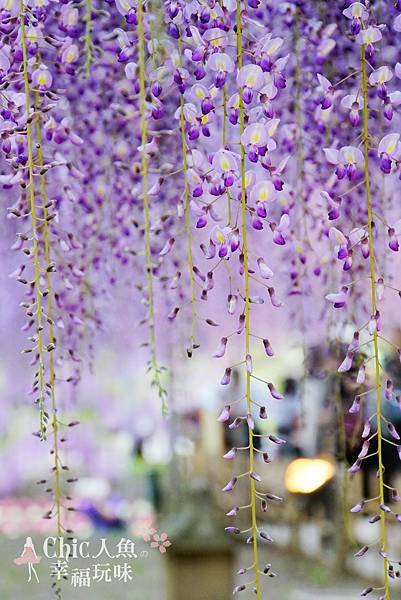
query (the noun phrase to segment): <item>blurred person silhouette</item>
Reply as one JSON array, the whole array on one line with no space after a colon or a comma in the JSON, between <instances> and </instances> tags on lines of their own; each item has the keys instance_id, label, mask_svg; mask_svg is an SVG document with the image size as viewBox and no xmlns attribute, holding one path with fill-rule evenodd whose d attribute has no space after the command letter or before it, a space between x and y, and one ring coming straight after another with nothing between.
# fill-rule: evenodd
<instances>
[{"instance_id":1,"label":"blurred person silhouette","mask_svg":"<svg viewBox=\"0 0 401 600\"><path fill-rule=\"evenodd\" d=\"M303 456L310 457L315 457L322 450L321 446L322 414L325 412L324 405L328 390L327 373L328 364L331 359L326 347L318 346L313 346L308 349L305 361L305 375L302 381L301 391L300 412L300 427L297 435L298 445Z\"/></svg>"},{"instance_id":2,"label":"blurred person silhouette","mask_svg":"<svg viewBox=\"0 0 401 600\"><path fill-rule=\"evenodd\" d=\"M160 512L162 505L162 497L160 477L160 469L155 465L149 463L145 456L145 448L147 441L152 437L148 435L148 438L137 438L134 443L133 452L133 467L135 475L138 476L144 477L146 481L147 497L156 512Z\"/></svg>"}]
</instances>

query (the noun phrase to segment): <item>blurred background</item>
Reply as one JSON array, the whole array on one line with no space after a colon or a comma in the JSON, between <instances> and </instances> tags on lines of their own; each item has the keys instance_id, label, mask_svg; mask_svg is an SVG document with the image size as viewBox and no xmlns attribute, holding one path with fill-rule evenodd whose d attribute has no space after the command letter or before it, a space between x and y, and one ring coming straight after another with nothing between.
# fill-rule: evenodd
<instances>
[{"instance_id":1,"label":"blurred background","mask_svg":"<svg viewBox=\"0 0 401 600\"><path fill-rule=\"evenodd\" d=\"M125 583L92 582L91 588L76 586L70 598L130 597L134 599L187 600L190 588L191 599L222 600L231 597L233 587L244 577L235 573L251 564L251 550L239 536L229 536L223 531L229 519L223 515L234 505L247 505L247 486L238 485L229 499L220 491L232 475L232 463L221 458L232 447L246 445L246 427L230 431L215 419L224 405L243 394L244 381L235 369L228 392L220 386L221 366L206 358L185 359L180 342L169 336L169 367L164 376L169 398L169 417L162 418L158 401L150 389L144 366L147 356L138 349L137 340L125 323L136 322L123 291L124 323L111 323L89 372L85 370L79 388L66 387L63 399L63 420L79 419L81 426L72 428L64 445L64 461L76 480L68 484L77 511L69 513L66 525L78 540L89 540L94 550L103 536L111 548L123 537L134 541L138 558L132 561L133 580ZM261 564L271 564L267 587L273 596L293 600L324 598L332 600L358 597L362 588L382 575L375 551L358 560L353 556L358 549L377 540L380 525L368 522L378 511L374 503L362 515L349 512L376 485L375 461L365 460L363 470L351 478L347 470L359 454L364 415L348 413L355 394L354 373L327 376L343 352L341 344L303 346L297 336L282 335L278 324L272 334L277 355L268 361L269 378L274 380L285 398L269 405L269 417L259 434L272 433L288 440L286 446L278 446L270 464L257 462L267 491L282 497L284 502L273 502L261 518L274 543L268 542L262 547ZM18 347L22 343L17 329L7 337L0 364L1 415L0 556L5 598L23 598L28 588L32 599L49 597L51 561L45 557L36 568L41 582L27 582L25 570L11 561L21 554L26 536L32 536L38 555L42 555L43 538L54 535L54 521L42 518L53 502L35 482L45 479L51 462L46 448L32 434L36 424L36 412L26 397L30 376ZM394 487L401 487L401 474L396 452L384 457L387 472ZM400 525L391 523L390 552L398 555L401 549ZM4 328L19 319L4 297ZM152 549L153 534L165 533L170 544L161 552L162 537ZM383 356L389 371L393 370L395 388L401 388L398 374L389 357ZM267 390L262 382L252 393L262 402ZM395 426L399 425L398 407L387 406ZM267 360L260 355L259 373L263 376ZM85 565L87 561L74 561L70 567ZM114 562L103 556L101 562Z\"/></svg>"},{"instance_id":2,"label":"blurred background","mask_svg":"<svg viewBox=\"0 0 401 600\"><path fill-rule=\"evenodd\" d=\"M231 495L220 492L233 475L233 463L222 456L233 447L247 446L245 426L231 431L216 419L223 407L244 395L243 371L234 369L230 386L219 385L226 365L239 363L238 349L228 348L225 362L211 358L223 331L211 327L201 338L202 351L187 359L184 321L179 328L166 320L167 308L161 304L157 312L160 360L166 367L162 382L168 393L169 415L162 417L158 395L150 387L146 367L148 348L140 346L147 338L146 327L138 328L142 310L130 284L120 283L104 304L102 331L97 335L95 353L91 336L82 360L82 378L78 387L60 381L56 389L62 422L79 421L81 426L68 428L62 447L63 463L70 469L71 481L66 484L76 510L67 513L64 525L78 541L89 541L95 554L103 537L111 550L123 539L133 540L137 557L127 560L133 572L129 581L92 581L91 586L72 584L72 571L99 562L113 566L117 561L103 554L98 560L70 560L68 580L64 583L67 598L103 599L128 597L137 600L203 600L227 600L245 576L237 573L251 564L251 549L243 536L228 536L223 529L230 521L225 512L248 503L248 487L240 481ZM348 413L358 389L355 383L356 361L351 371L341 375L336 372L353 332L340 330L334 321L329 332L318 308L308 310L308 339L299 334L299 318L288 297L290 322L273 308L269 321L253 324L268 336L276 354L267 360L263 350L253 352L255 372L263 379L273 381L285 399L271 401L265 383L254 381L252 396L258 403L268 403L268 416L258 434L274 434L288 441L269 450L269 465L258 455L257 471L262 475L264 489L284 499L270 504L260 519L272 540L261 546L261 566L268 565L266 596L294 600L345 600L358 597L362 589L381 579L381 562L373 549L357 560L356 551L378 540L380 524L371 522L379 510L376 501L369 504L361 514L349 512L362 498L375 496L376 468L375 458L364 460L364 468L352 477L347 470L359 453L365 416L374 412L369 394L361 413ZM37 410L29 393L33 370L21 349L26 346L18 284L8 276L16 267L15 257L9 250L12 240L0 235L0 397L0 459L3 467L0 482L0 556L2 599L26 598L27 590L33 600L51 597L52 561L43 555L43 539L55 535L55 520L43 518L52 506L52 496L40 482L48 477L51 466L50 444L32 435L38 425ZM41 561L36 567L39 580L27 582L27 568L12 561L22 554L27 536L31 537ZM400 462L394 448L385 443L384 463L390 485L401 490ZM390 353L380 358L393 379L396 397L401 386L399 367ZM398 521L389 521L390 555L400 556L401 548ZM401 412L395 402L384 403L385 415L400 428ZM246 456L239 453L234 472L246 471ZM394 326L388 335L401 347L401 335ZM385 500L397 513L395 493ZM266 450L262 436L258 450ZM395 589L401 589L395 578Z\"/></svg>"}]
</instances>

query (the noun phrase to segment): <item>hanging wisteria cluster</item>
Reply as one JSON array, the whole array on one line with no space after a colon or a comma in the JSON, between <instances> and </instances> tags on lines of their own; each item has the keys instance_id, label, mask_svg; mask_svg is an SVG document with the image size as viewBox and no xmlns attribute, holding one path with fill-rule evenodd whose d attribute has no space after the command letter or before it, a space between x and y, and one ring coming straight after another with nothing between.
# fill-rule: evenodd
<instances>
[{"instance_id":1,"label":"hanging wisteria cluster","mask_svg":"<svg viewBox=\"0 0 401 600\"><path fill-rule=\"evenodd\" d=\"M390 579L399 578L399 556L394 555L388 526L401 518L391 507L401 498L387 480L383 465L383 446L390 445L401 460L400 434L383 412L383 404L394 399L394 385L381 359L381 347L388 346L399 361L401 352L393 339L401 287L397 271L401 230L401 210L398 200L401 176L401 64L397 49L401 39L401 1L325 2L310 0L175 0L104 0L4 0L0 2L1 182L7 234L16 238L10 250L17 255L15 271L10 274L24 315L32 382L29 396L38 409L36 436L51 453L51 473L41 481L51 498L46 518L54 519L58 537L73 533L64 526L64 513L74 509L67 485L76 480L62 458L67 429L78 424L65 401L96 353L96 334L107 329L118 284L131 289L139 323L125 323L147 350L149 383L160 401L162 413L169 418L165 373L171 366L164 350L167 335L183 341L187 357L193 361L208 350L208 337L217 344L211 359L221 364L221 385L230 390L232 375L243 377L244 389L222 406L218 419L229 430L246 431L247 445L230 449L223 457L234 465L223 494L232 497L226 532L243 537L252 548L253 564L241 568L235 594L251 592L262 600L273 566L261 562L260 546L273 541L258 517L281 499L269 486L269 465L284 438L260 433L259 421L268 419L272 405L284 397L270 374L269 359L275 354L270 325L276 320L300 334L305 351L313 327L324 328L328 346L336 339L347 347L337 369L340 375L355 369L357 391L349 412L366 416L358 458L348 471L356 473L368 457L377 460L376 494L349 508L353 514L374 507L370 523L380 522L380 539L356 552L358 557L375 552L383 567L381 587L367 587L360 595L391 599ZM254 392L254 384L265 386L265 403ZM63 592L58 582L54 590L60 599ZM246 505L238 506L235 498L246 498ZM254 359L264 353L264 365Z\"/></svg>"}]
</instances>

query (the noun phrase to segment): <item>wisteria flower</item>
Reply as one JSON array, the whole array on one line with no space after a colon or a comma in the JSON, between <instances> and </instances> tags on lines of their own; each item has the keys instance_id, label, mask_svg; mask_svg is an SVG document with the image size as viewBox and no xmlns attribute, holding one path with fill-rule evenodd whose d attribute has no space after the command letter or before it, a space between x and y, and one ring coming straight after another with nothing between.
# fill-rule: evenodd
<instances>
[{"instance_id":1,"label":"wisteria flower","mask_svg":"<svg viewBox=\"0 0 401 600\"><path fill-rule=\"evenodd\" d=\"M377 86L377 93L378 97L384 100L387 95L387 90L385 84L392 79L393 75L393 71L387 66L381 66L370 74L369 79L369 83L373 86Z\"/></svg>"},{"instance_id":2,"label":"wisteria flower","mask_svg":"<svg viewBox=\"0 0 401 600\"><path fill-rule=\"evenodd\" d=\"M364 228L360 227L357 227L352 229L348 235L348 238L351 245L351 247L353 247L359 243L362 239L366 237L366 232Z\"/></svg>"},{"instance_id":3,"label":"wisteria flower","mask_svg":"<svg viewBox=\"0 0 401 600\"><path fill-rule=\"evenodd\" d=\"M248 157L250 161L256 163L258 160L259 156L264 156L268 150L274 150L276 146L275 141L269 136L273 134L270 133L266 125L259 123L252 123L246 127L241 137L241 141L248 152ZM273 127L269 129L273 132Z\"/></svg>"},{"instance_id":4,"label":"wisteria flower","mask_svg":"<svg viewBox=\"0 0 401 600\"><path fill-rule=\"evenodd\" d=\"M390 121L392 120L394 112L393 107L401 105L401 91L397 90L387 95L383 101L383 113L386 119Z\"/></svg>"},{"instance_id":5,"label":"wisteria flower","mask_svg":"<svg viewBox=\"0 0 401 600\"><path fill-rule=\"evenodd\" d=\"M61 8L61 18L59 24L60 29L66 33L69 37L73 38L77 36L79 27L79 20L80 16L79 14L79 10L70 4L63 4Z\"/></svg>"},{"instance_id":6,"label":"wisteria flower","mask_svg":"<svg viewBox=\"0 0 401 600\"><path fill-rule=\"evenodd\" d=\"M264 83L264 76L263 71L261 67L257 65L250 64L243 67L239 70L237 77L237 85L242 88L243 99L246 104L250 104L252 102L254 91L258 91L263 87Z\"/></svg>"},{"instance_id":7,"label":"wisteria flower","mask_svg":"<svg viewBox=\"0 0 401 600\"><path fill-rule=\"evenodd\" d=\"M393 251L399 251L399 242L397 238L401 235L401 219L398 219L392 226L388 228L388 232L389 242L388 244L390 249Z\"/></svg>"},{"instance_id":8,"label":"wisteria flower","mask_svg":"<svg viewBox=\"0 0 401 600\"><path fill-rule=\"evenodd\" d=\"M264 180L260 181L253 186L250 192L250 201L257 205L257 213L259 217L265 218L267 214L266 209L265 203L271 203L275 201L277 197L277 192L273 184L270 180Z\"/></svg>"},{"instance_id":9,"label":"wisteria flower","mask_svg":"<svg viewBox=\"0 0 401 600\"><path fill-rule=\"evenodd\" d=\"M228 36L226 32L219 28L215 27L206 30L202 37L203 41L206 42L216 51L219 49L224 49L228 44Z\"/></svg>"},{"instance_id":10,"label":"wisteria flower","mask_svg":"<svg viewBox=\"0 0 401 600\"><path fill-rule=\"evenodd\" d=\"M335 244L335 251L337 258L341 260L345 259L348 255L348 241L344 234L338 229L332 226L329 231L329 235L330 241Z\"/></svg>"},{"instance_id":11,"label":"wisteria flower","mask_svg":"<svg viewBox=\"0 0 401 600\"><path fill-rule=\"evenodd\" d=\"M239 237L237 233L229 226L222 228L216 225L212 230L210 236L210 240L218 249L218 256L222 258L226 257L230 252L234 252L238 249L239 245Z\"/></svg>"},{"instance_id":12,"label":"wisteria flower","mask_svg":"<svg viewBox=\"0 0 401 600\"><path fill-rule=\"evenodd\" d=\"M278 58L272 65L270 73L273 77L273 82L275 86L280 89L284 89L286 86L286 80L283 72L288 61L290 55L286 55L286 56Z\"/></svg>"},{"instance_id":13,"label":"wisteria flower","mask_svg":"<svg viewBox=\"0 0 401 600\"><path fill-rule=\"evenodd\" d=\"M38 28L36 27L30 26L26 29L27 49L28 53L32 55L35 55L38 49L39 42L38 33Z\"/></svg>"},{"instance_id":14,"label":"wisteria flower","mask_svg":"<svg viewBox=\"0 0 401 600\"><path fill-rule=\"evenodd\" d=\"M274 275L273 271L267 265L262 257L257 258L257 262L261 277L265 279L269 279L273 277Z\"/></svg>"},{"instance_id":15,"label":"wisteria flower","mask_svg":"<svg viewBox=\"0 0 401 600\"><path fill-rule=\"evenodd\" d=\"M351 33L356 36L361 30L361 23L367 20L369 14L367 9L365 5L359 2L354 2L347 8L343 12L344 16L351 20Z\"/></svg>"},{"instance_id":16,"label":"wisteria flower","mask_svg":"<svg viewBox=\"0 0 401 600\"><path fill-rule=\"evenodd\" d=\"M349 371L352 367L352 366L354 355L352 352L348 352L343 361L338 368L338 373L343 373Z\"/></svg>"},{"instance_id":17,"label":"wisteria flower","mask_svg":"<svg viewBox=\"0 0 401 600\"><path fill-rule=\"evenodd\" d=\"M261 56L260 64L264 72L271 72L274 64L273 58L275 54L279 51L285 41L281 37L274 38L269 34L263 37L258 47L258 50Z\"/></svg>"},{"instance_id":18,"label":"wisteria flower","mask_svg":"<svg viewBox=\"0 0 401 600\"><path fill-rule=\"evenodd\" d=\"M190 192L194 198L198 198L203 195L203 188L204 178L195 170L190 167L187 171L187 180Z\"/></svg>"},{"instance_id":19,"label":"wisteria flower","mask_svg":"<svg viewBox=\"0 0 401 600\"><path fill-rule=\"evenodd\" d=\"M360 44L365 46L365 52L368 57L372 57L375 51L373 44L381 40L382 36L381 30L377 27L371 26L369 28L363 29L357 34L355 38L356 42Z\"/></svg>"},{"instance_id":20,"label":"wisteria flower","mask_svg":"<svg viewBox=\"0 0 401 600\"><path fill-rule=\"evenodd\" d=\"M359 126L360 120L360 111L363 107L363 101L361 97L354 94L345 96L341 101L341 105L345 108L350 111L349 115L349 119L353 127Z\"/></svg>"},{"instance_id":21,"label":"wisteria flower","mask_svg":"<svg viewBox=\"0 0 401 600\"><path fill-rule=\"evenodd\" d=\"M339 292L326 295L326 299L333 304L334 308L342 308L346 305L348 290L347 286L343 286Z\"/></svg>"},{"instance_id":22,"label":"wisteria flower","mask_svg":"<svg viewBox=\"0 0 401 600\"><path fill-rule=\"evenodd\" d=\"M116 0L116 6L118 11L124 16L128 23L132 24L136 24L136 15L135 10L136 4L135 0Z\"/></svg>"},{"instance_id":23,"label":"wisteria flower","mask_svg":"<svg viewBox=\"0 0 401 600\"><path fill-rule=\"evenodd\" d=\"M274 226L272 223L273 235L273 240L276 244L281 245L285 245L286 241L285 239L285 235L289 229L290 225L290 219L288 214L284 213L281 217L278 225Z\"/></svg>"},{"instance_id":24,"label":"wisteria flower","mask_svg":"<svg viewBox=\"0 0 401 600\"><path fill-rule=\"evenodd\" d=\"M335 171L338 179L342 179L346 176L351 180L357 175L357 165L364 163L364 157L362 152L359 148L352 146L344 146L339 150L332 148L323 148L327 161L331 164L336 165L336 169Z\"/></svg>"},{"instance_id":25,"label":"wisteria flower","mask_svg":"<svg viewBox=\"0 0 401 600\"><path fill-rule=\"evenodd\" d=\"M73 65L73 64L77 62L79 58L79 50L78 46L72 43L68 43L63 46L61 54L61 61L65 67L67 73L73 75L75 71Z\"/></svg>"},{"instance_id":26,"label":"wisteria flower","mask_svg":"<svg viewBox=\"0 0 401 600\"><path fill-rule=\"evenodd\" d=\"M46 66L42 64L39 68L34 71L32 75L32 80L33 86L42 91L46 91L51 87L52 81L52 76L49 70Z\"/></svg>"},{"instance_id":27,"label":"wisteria flower","mask_svg":"<svg viewBox=\"0 0 401 600\"><path fill-rule=\"evenodd\" d=\"M284 42L283 38L278 37L274 38L269 33L268 36L265 36L264 40L261 44L261 52L266 55L271 56L275 55L279 51L282 46Z\"/></svg>"},{"instance_id":28,"label":"wisteria flower","mask_svg":"<svg viewBox=\"0 0 401 600\"><path fill-rule=\"evenodd\" d=\"M212 98L214 94L215 88L213 91L213 88L210 90L205 86L201 84L195 84L191 89L192 96L197 100L201 100L201 110L203 115L210 113L214 108L214 106Z\"/></svg>"},{"instance_id":29,"label":"wisteria flower","mask_svg":"<svg viewBox=\"0 0 401 600\"><path fill-rule=\"evenodd\" d=\"M116 30L117 36L117 40L120 47L120 50L118 54L118 61L123 63L127 61L134 53L134 48L127 34L124 30L120 28ZM79 13L78 16L79 19Z\"/></svg>"},{"instance_id":30,"label":"wisteria flower","mask_svg":"<svg viewBox=\"0 0 401 600\"><path fill-rule=\"evenodd\" d=\"M318 73L317 78L319 82L318 92L322 93L321 94L320 104L322 109L325 110L329 109L333 103L333 98L335 91L331 83L327 78L322 75Z\"/></svg>"},{"instance_id":31,"label":"wisteria flower","mask_svg":"<svg viewBox=\"0 0 401 600\"><path fill-rule=\"evenodd\" d=\"M214 82L217 88L223 87L226 81L227 73L232 73L235 68L235 64L232 58L228 55L224 53L213 53L209 58L207 62L207 67L216 73L215 77Z\"/></svg>"},{"instance_id":32,"label":"wisteria flower","mask_svg":"<svg viewBox=\"0 0 401 600\"><path fill-rule=\"evenodd\" d=\"M277 96L278 92L277 88L273 82L268 82L260 91L260 100L263 105L264 111L264 115L269 119L273 118L274 114L273 106L271 101Z\"/></svg>"},{"instance_id":33,"label":"wisteria flower","mask_svg":"<svg viewBox=\"0 0 401 600\"><path fill-rule=\"evenodd\" d=\"M185 103L183 109L183 114L186 124L186 128L188 132L188 137L190 140L194 140L198 139L200 134L199 129L198 112L196 106L192 103ZM180 119L181 109L177 109L175 113L175 117L178 121Z\"/></svg>"},{"instance_id":34,"label":"wisteria flower","mask_svg":"<svg viewBox=\"0 0 401 600\"><path fill-rule=\"evenodd\" d=\"M216 151L213 157L212 162L212 166L214 170L218 173L222 174L225 187L229 187L232 186L238 173L239 169L239 156L233 152L223 149Z\"/></svg>"},{"instance_id":35,"label":"wisteria flower","mask_svg":"<svg viewBox=\"0 0 401 600\"><path fill-rule=\"evenodd\" d=\"M380 167L383 172L387 174L391 172L392 165L392 161L398 161L401 157L401 152L400 133L391 133L383 137L380 142L378 148L378 156L380 159Z\"/></svg>"}]
</instances>

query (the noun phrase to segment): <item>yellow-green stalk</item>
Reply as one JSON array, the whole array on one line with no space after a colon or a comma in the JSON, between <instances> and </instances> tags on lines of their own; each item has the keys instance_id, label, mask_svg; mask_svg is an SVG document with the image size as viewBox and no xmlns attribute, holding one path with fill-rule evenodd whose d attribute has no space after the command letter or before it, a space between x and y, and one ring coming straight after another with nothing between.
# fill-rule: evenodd
<instances>
[{"instance_id":1,"label":"yellow-green stalk","mask_svg":"<svg viewBox=\"0 0 401 600\"><path fill-rule=\"evenodd\" d=\"M92 0L86 0L86 7L85 22L86 26L85 31L85 64L84 66L86 75L89 76L90 74L90 69L92 58Z\"/></svg>"},{"instance_id":2,"label":"yellow-green stalk","mask_svg":"<svg viewBox=\"0 0 401 600\"><path fill-rule=\"evenodd\" d=\"M376 297L375 260L372 224L373 217L369 166L369 134L368 121L369 117L368 102L368 91L367 74L365 52L365 45L361 45L360 53L362 80L363 112L363 135L364 157L365 185L368 216L368 230L370 261L371 303L372 315L375 315L377 310ZM377 328L373 334L376 398L377 433L378 457L379 494L380 504L384 504L384 481L382 451L382 427L381 404L381 379ZM382 509L380 512L381 522L381 544L383 554L386 552L387 546L386 519L385 513ZM385 599L390 600L388 568L388 559L383 556L383 568Z\"/></svg>"},{"instance_id":3,"label":"yellow-green stalk","mask_svg":"<svg viewBox=\"0 0 401 600\"><path fill-rule=\"evenodd\" d=\"M241 202L242 224L242 246L244 275L245 325L245 339L246 355L250 354L250 306L249 283L248 260L247 231L247 212L245 188L246 187L245 174L245 150L243 144L240 142L241 152ZM261 592L259 568L257 519L256 508L255 482L251 477L250 481L251 489L251 512L253 543L255 586L257 600L261 600ZM237 44L238 68L241 69L243 64L242 31L241 0L237 0ZM249 437L250 469L250 473L254 471L255 454L253 434L252 428L248 427ZM251 376L247 369L246 374L246 390L247 412L251 415ZM244 130L244 107L242 89L241 87L239 91L240 135Z\"/></svg>"},{"instance_id":4,"label":"yellow-green stalk","mask_svg":"<svg viewBox=\"0 0 401 600\"><path fill-rule=\"evenodd\" d=\"M39 95L36 91L35 96L36 126L37 147L40 172L41 191L44 223L43 228L43 234L45 254L47 294L47 312L49 320L49 343L54 347L56 343L54 334L53 317L53 302L50 269L51 265L49 235L48 216L47 197L45 175L43 171L44 164L42 143L41 124L41 119L39 109ZM51 351L49 358L49 379L53 418L52 417L53 439L53 450L54 466L53 470L55 479L55 506L58 538L62 537L61 514L60 464L59 456L58 439L58 429L57 410L55 394L55 375L53 351Z\"/></svg>"}]
</instances>

